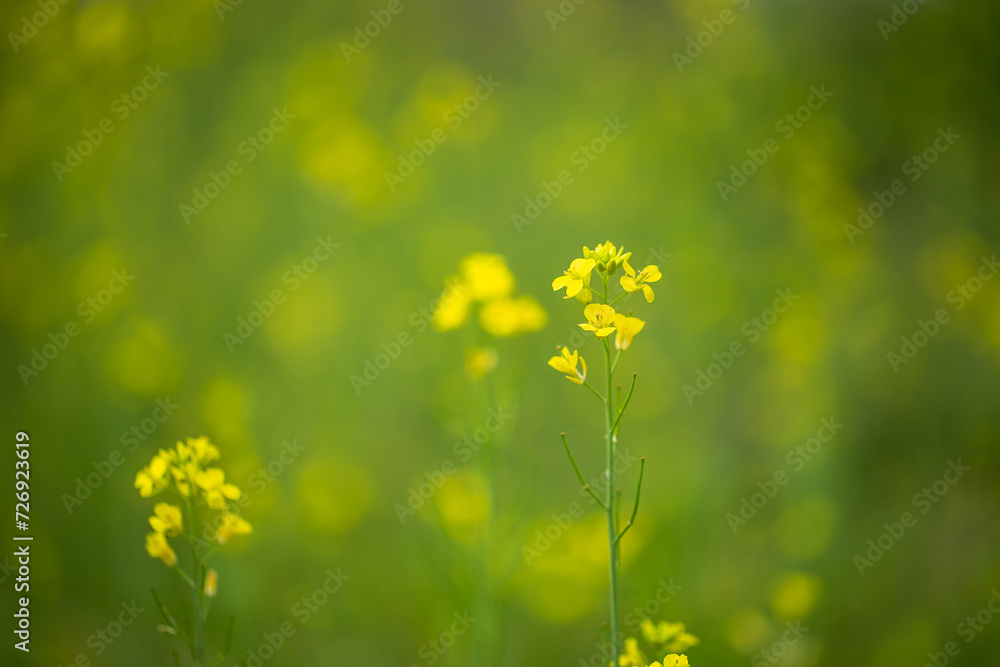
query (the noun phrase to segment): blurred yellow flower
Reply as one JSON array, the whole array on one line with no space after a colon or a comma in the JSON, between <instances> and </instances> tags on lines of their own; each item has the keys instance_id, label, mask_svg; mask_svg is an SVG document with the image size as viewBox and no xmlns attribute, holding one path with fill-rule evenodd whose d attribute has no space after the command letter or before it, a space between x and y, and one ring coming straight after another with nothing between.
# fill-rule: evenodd
<instances>
[{"instance_id":1,"label":"blurred yellow flower","mask_svg":"<svg viewBox=\"0 0 1000 667\"><path fill-rule=\"evenodd\" d=\"M654 293L652 288L648 284L659 280L662 276L656 265L649 265L637 273L625 260L624 267L627 275L621 277L620 284L627 292L632 293L641 290L649 303L653 302L654 298Z\"/></svg>"},{"instance_id":2,"label":"blurred yellow flower","mask_svg":"<svg viewBox=\"0 0 1000 667\"><path fill-rule=\"evenodd\" d=\"M159 558L169 567L175 566L177 562L177 558L175 553L170 546L164 534L160 532L153 532L146 535L146 549L148 554L152 557Z\"/></svg>"},{"instance_id":3,"label":"blurred yellow flower","mask_svg":"<svg viewBox=\"0 0 1000 667\"><path fill-rule=\"evenodd\" d=\"M469 315L472 298L472 290L456 276L451 276L445 280L446 288L433 313L433 320L434 328L439 331L447 331L456 329L465 323Z\"/></svg>"},{"instance_id":4,"label":"blurred yellow flower","mask_svg":"<svg viewBox=\"0 0 1000 667\"><path fill-rule=\"evenodd\" d=\"M158 454L154 456L149 465L137 473L134 483L135 488L139 489L141 497L150 497L164 490L169 485L169 478L168 473L170 464L176 457L175 453L171 451L160 450Z\"/></svg>"},{"instance_id":5,"label":"blurred yellow flower","mask_svg":"<svg viewBox=\"0 0 1000 667\"><path fill-rule=\"evenodd\" d=\"M205 436L201 436L197 438L186 438L186 449L190 457L196 459L199 464L203 465L219 459L220 455L216 446L210 443L209 439ZM178 442L177 448L180 453L182 445Z\"/></svg>"},{"instance_id":6,"label":"blurred yellow flower","mask_svg":"<svg viewBox=\"0 0 1000 667\"><path fill-rule=\"evenodd\" d=\"M577 325L585 330L594 332L597 337L603 338L615 331L614 323L616 314L613 308L607 305L594 303L587 305L584 312L588 322Z\"/></svg>"},{"instance_id":7,"label":"blurred yellow flower","mask_svg":"<svg viewBox=\"0 0 1000 667\"><path fill-rule=\"evenodd\" d=\"M619 656L618 667L645 667L646 663L646 658L639 649L638 642L635 638L625 638L623 653Z\"/></svg>"},{"instance_id":8,"label":"blurred yellow flower","mask_svg":"<svg viewBox=\"0 0 1000 667\"><path fill-rule=\"evenodd\" d=\"M658 647L662 647L673 652L682 651L699 644L698 638L687 632L685 624L680 622L672 623L662 621L657 624L648 619L643 619L641 626L641 631L647 642Z\"/></svg>"},{"instance_id":9,"label":"blurred yellow flower","mask_svg":"<svg viewBox=\"0 0 1000 667\"><path fill-rule=\"evenodd\" d=\"M465 366L467 374L474 379L479 379L483 377L494 370L498 362L498 354L494 348L473 347L465 350Z\"/></svg>"},{"instance_id":10,"label":"blurred yellow flower","mask_svg":"<svg viewBox=\"0 0 1000 667\"><path fill-rule=\"evenodd\" d=\"M222 516L222 523L218 528L216 532L216 538L219 544L222 545L229 541L232 537L252 533L252 527L247 521L237 515L226 511Z\"/></svg>"},{"instance_id":11,"label":"blurred yellow flower","mask_svg":"<svg viewBox=\"0 0 1000 667\"><path fill-rule=\"evenodd\" d=\"M485 253L472 253L462 260L459 267L460 272L465 282L471 290L472 298L477 301L486 301L506 297L513 293L515 282L514 276L501 255Z\"/></svg>"},{"instance_id":12,"label":"blurred yellow flower","mask_svg":"<svg viewBox=\"0 0 1000 667\"><path fill-rule=\"evenodd\" d=\"M596 264L596 260L592 258L578 258L573 260L563 276L557 277L552 284L553 292L566 287L565 299L576 297L584 303L589 303L591 298L589 286L591 273Z\"/></svg>"},{"instance_id":13,"label":"blurred yellow flower","mask_svg":"<svg viewBox=\"0 0 1000 667\"><path fill-rule=\"evenodd\" d=\"M616 334L615 347L620 350L626 350L631 344L633 337L643 329L645 322L641 319L625 315L621 313L616 313L613 321L617 332Z\"/></svg>"},{"instance_id":14,"label":"blurred yellow flower","mask_svg":"<svg viewBox=\"0 0 1000 667\"><path fill-rule=\"evenodd\" d=\"M218 575L216 571L211 569L207 571L204 584L204 594L208 597L215 597L217 592L218 579Z\"/></svg>"},{"instance_id":15,"label":"blurred yellow flower","mask_svg":"<svg viewBox=\"0 0 1000 667\"><path fill-rule=\"evenodd\" d=\"M549 365L558 371L566 374L567 379L577 384L583 384L586 378L587 372L587 368L585 360L579 354L577 350L571 353L567 347L561 347L561 356L553 356L548 362ZM582 370L577 370L578 363L582 368Z\"/></svg>"},{"instance_id":16,"label":"blurred yellow flower","mask_svg":"<svg viewBox=\"0 0 1000 667\"><path fill-rule=\"evenodd\" d=\"M540 330L547 324L547 313L533 297L527 296L522 296L514 299L505 298L486 303L479 312L479 321L482 328L488 333L497 337L513 336Z\"/></svg>"},{"instance_id":17,"label":"blurred yellow flower","mask_svg":"<svg viewBox=\"0 0 1000 667\"><path fill-rule=\"evenodd\" d=\"M151 526L155 531L171 537L175 537L181 534L183 527L182 516L180 508L165 502L161 502L154 505L154 516L149 517L149 522Z\"/></svg>"},{"instance_id":18,"label":"blurred yellow flower","mask_svg":"<svg viewBox=\"0 0 1000 667\"><path fill-rule=\"evenodd\" d=\"M225 483L225 473L219 468L210 468L196 474L194 482L205 491L207 505L213 509L223 509L226 505L226 498L236 500L240 495L240 489L234 485Z\"/></svg>"}]
</instances>

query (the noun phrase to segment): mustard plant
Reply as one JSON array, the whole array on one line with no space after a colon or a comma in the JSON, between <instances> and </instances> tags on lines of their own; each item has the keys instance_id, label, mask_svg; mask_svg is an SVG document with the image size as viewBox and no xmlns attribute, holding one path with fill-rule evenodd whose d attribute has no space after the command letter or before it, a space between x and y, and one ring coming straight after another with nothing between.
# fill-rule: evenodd
<instances>
[{"instance_id":1,"label":"mustard plant","mask_svg":"<svg viewBox=\"0 0 1000 667\"><path fill-rule=\"evenodd\" d=\"M574 456L564 432L561 437L566 454L583 488L606 514L609 560L609 613L610 647L609 664L619 663L614 667L646 666L646 657L639 652L637 640L629 638L625 642L625 653L620 655L619 586L621 541L636 520L646 457L641 458L633 506L627 521L621 522L620 493L616 490L615 463L622 419L635 390L637 374L633 372L627 393L622 397L622 387L618 386L617 398L613 391L614 377L623 353L631 347L636 336L645 329L646 322L630 314L616 311L614 306L628 295L641 292L647 303L653 303L655 296L652 284L660 280L661 274L657 266L651 265L636 271L629 263L632 254L608 242L591 249L583 246L583 256L572 260L567 269L552 282L553 291L565 289L565 299L576 299L584 305L583 314L585 321L578 327L595 335L603 348L605 374L603 388L594 387L588 380L587 363L578 350L561 347L547 363L573 383L587 388L602 404L604 419L605 460L604 487L600 493L589 484ZM670 648L682 650L698 640L684 631L684 625L667 623L659 638L667 638L653 646L656 650ZM665 657L663 665L687 667L687 656L672 654ZM620 268L623 272L618 281L620 292L613 296L614 276ZM679 625L679 632L667 637Z\"/></svg>"},{"instance_id":2,"label":"mustard plant","mask_svg":"<svg viewBox=\"0 0 1000 667\"><path fill-rule=\"evenodd\" d=\"M230 508L228 501L238 499L241 493L237 486L226 483L223 469L207 466L221 457L217 448L205 436L178 441L174 448L166 450L161 449L136 476L134 486L145 499L165 492L173 494L181 503L157 502L149 522L153 530L147 534L145 545L147 553L175 571L190 589L192 610L187 623L178 622L162 602L155 589L151 587L152 594L165 623L159 630L182 637L189 646L191 658L198 667L212 667L221 663L231 648L234 618L230 613L228 628L220 651L211 662L206 662L205 624L212 601L217 593L219 574L207 566L208 559L233 537L252 533L251 525ZM195 532L200 518L206 513L218 512L215 531L211 541L200 539ZM171 544L170 539L186 542L191 554L190 571L183 569ZM175 649L173 653L175 665L181 664Z\"/></svg>"}]
</instances>

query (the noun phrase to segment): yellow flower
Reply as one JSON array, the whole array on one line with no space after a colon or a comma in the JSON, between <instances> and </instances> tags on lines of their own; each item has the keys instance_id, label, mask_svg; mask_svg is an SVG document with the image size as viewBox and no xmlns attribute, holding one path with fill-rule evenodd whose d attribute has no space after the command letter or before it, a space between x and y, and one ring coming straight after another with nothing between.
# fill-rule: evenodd
<instances>
[{"instance_id":1,"label":"yellow flower","mask_svg":"<svg viewBox=\"0 0 1000 667\"><path fill-rule=\"evenodd\" d=\"M667 645L666 649L674 652L687 650L687 649L697 645L700 641L697 637L692 634L684 632L679 635L671 642Z\"/></svg>"},{"instance_id":2,"label":"yellow flower","mask_svg":"<svg viewBox=\"0 0 1000 667\"><path fill-rule=\"evenodd\" d=\"M615 347L620 350L626 350L631 344L633 337L643 329L645 322L638 318L627 316L621 313L616 313L613 321L617 332L616 334Z\"/></svg>"},{"instance_id":3,"label":"yellow flower","mask_svg":"<svg viewBox=\"0 0 1000 667\"><path fill-rule=\"evenodd\" d=\"M547 315L545 311L535 299L529 296L524 296L514 299L505 298L486 303L479 312L479 323L487 333L497 337L513 336L540 330L547 322Z\"/></svg>"},{"instance_id":4,"label":"yellow flower","mask_svg":"<svg viewBox=\"0 0 1000 667\"><path fill-rule=\"evenodd\" d=\"M583 384L586 378L587 372L587 368L585 360L579 354L577 350L571 353L567 347L561 347L561 356L553 356L548 362L549 365L558 371L566 374L567 379L577 384ZM582 367L582 371L577 369L578 364Z\"/></svg>"},{"instance_id":5,"label":"yellow flower","mask_svg":"<svg viewBox=\"0 0 1000 667\"><path fill-rule=\"evenodd\" d=\"M204 490L206 494L206 502L211 509L223 509L226 504L225 498L236 500L240 495L240 489L234 485L225 483L225 473L219 468L210 468L197 474L194 480L198 487Z\"/></svg>"},{"instance_id":6,"label":"yellow flower","mask_svg":"<svg viewBox=\"0 0 1000 667\"><path fill-rule=\"evenodd\" d=\"M177 447L179 451L184 447L184 454L181 458L186 460L177 466L171 466L170 471L173 476L177 489L183 496L188 497L191 491L191 484L199 472L199 467L196 461L184 458L191 452L182 443L178 443Z\"/></svg>"},{"instance_id":7,"label":"yellow flower","mask_svg":"<svg viewBox=\"0 0 1000 667\"><path fill-rule=\"evenodd\" d=\"M203 435L197 438L187 438L186 442L189 453L199 464L204 465L220 458L219 452L216 446L210 443L209 439Z\"/></svg>"},{"instance_id":8,"label":"yellow flower","mask_svg":"<svg viewBox=\"0 0 1000 667\"><path fill-rule=\"evenodd\" d=\"M663 667L690 667L687 656L685 655L670 654L665 657L663 661ZM659 664L658 662L653 664Z\"/></svg>"},{"instance_id":9,"label":"yellow flower","mask_svg":"<svg viewBox=\"0 0 1000 667\"><path fill-rule=\"evenodd\" d=\"M139 490L141 497L150 497L164 490L169 484L168 470L171 462L175 457L172 451L160 450L158 454L154 456L149 465L142 469L136 476L133 486Z\"/></svg>"},{"instance_id":10,"label":"yellow flower","mask_svg":"<svg viewBox=\"0 0 1000 667\"><path fill-rule=\"evenodd\" d=\"M649 265L637 274L626 260L624 266L627 275L621 277L620 284L627 292L631 293L642 290L646 299L650 304L654 299L654 293L652 288L647 284L658 281L662 277L657 265Z\"/></svg>"},{"instance_id":11,"label":"yellow flower","mask_svg":"<svg viewBox=\"0 0 1000 667\"><path fill-rule=\"evenodd\" d=\"M634 638L626 638L623 652L619 657L619 667L644 667L646 664L646 658L639 649L637 640Z\"/></svg>"},{"instance_id":12,"label":"yellow flower","mask_svg":"<svg viewBox=\"0 0 1000 667\"><path fill-rule=\"evenodd\" d=\"M469 315L472 298L472 292L469 287L456 276L450 276L445 281L445 288L433 312L433 323L436 330L441 331L447 331L455 329L464 324Z\"/></svg>"},{"instance_id":13,"label":"yellow flower","mask_svg":"<svg viewBox=\"0 0 1000 667\"><path fill-rule=\"evenodd\" d=\"M204 584L204 594L208 597L215 597L217 592L218 579L218 575L216 571L211 569L207 571Z\"/></svg>"},{"instance_id":14,"label":"yellow flower","mask_svg":"<svg viewBox=\"0 0 1000 667\"><path fill-rule=\"evenodd\" d=\"M170 546L164 534L160 532L147 533L145 547L149 555L155 558L159 558L169 567L173 567L177 562L177 558L175 553Z\"/></svg>"},{"instance_id":15,"label":"yellow flower","mask_svg":"<svg viewBox=\"0 0 1000 667\"><path fill-rule=\"evenodd\" d=\"M465 350L465 368L468 375L474 379L479 379L483 377L494 370L498 362L498 354L494 348L485 348L476 347Z\"/></svg>"},{"instance_id":16,"label":"yellow flower","mask_svg":"<svg viewBox=\"0 0 1000 667\"><path fill-rule=\"evenodd\" d=\"M597 262L592 258L578 258L573 260L569 268L565 271L563 276L557 277L552 284L553 292L566 287L565 299L576 297L586 304L590 302L590 275Z\"/></svg>"},{"instance_id":17,"label":"yellow flower","mask_svg":"<svg viewBox=\"0 0 1000 667\"><path fill-rule=\"evenodd\" d=\"M602 271L606 271L608 275L612 275L618 267L625 263L631 256L631 252L626 253L623 248L616 248L609 240L603 244L598 245L592 251L584 245L583 250L584 258L593 258L597 263L597 267Z\"/></svg>"},{"instance_id":18,"label":"yellow flower","mask_svg":"<svg viewBox=\"0 0 1000 667\"><path fill-rule=\"evenodd\" d=\"M223 545L230 539L235 536L250 534L252 531L252 526L245 520L237 515L226 511L222 516L222 523L218 528L216 532L216 538L219 544Z\"/></svg>"},{"instance_id":19,"label":"yellow flower","mask_svg":"<svg viewBox=\"0 0 1000 667\"><path fill-rule=\"evenodd\" d=\"M472 253L463 259L459 267L460 273L471 290L472 298L477 301L487 301L509 296L514 291L515 279L501 255L485 253Z\"/></svg>"},{"instance_id":20,"label":"yellow flower","mask_svg":"<svg viewBox=\"0 0 1000 667\"><path fill-rule=\"evenodd\" d=\"M149 518L149 522L152 528L157 532L173 537L180 535L183 529L182 516L180 508L165 502L161 502L154 505L154 511L155 515Z\"/></svg>"},{"instance_id":21,"label":"yellow flower","mask_svg":"<svg viewBox=\"0 0 1000 667\"><path fill-rule=\"evenodd\" d=\"M614 323L616 314L613 308L607 305L601 304L589 304L585 309L584 314L588 321L587 323L579 324L582 329L595 332L597 337L602 338L615 331Z\"/></svg>"}]
</instances>

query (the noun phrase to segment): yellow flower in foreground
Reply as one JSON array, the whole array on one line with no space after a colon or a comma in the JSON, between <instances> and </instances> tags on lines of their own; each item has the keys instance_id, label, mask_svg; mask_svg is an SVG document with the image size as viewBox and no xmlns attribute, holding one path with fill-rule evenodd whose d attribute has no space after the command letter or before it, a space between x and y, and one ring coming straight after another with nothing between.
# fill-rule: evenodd
<instances>
[{"instance_id":1,"label":"yellow flower in foreground","mask_svg":"<svg viewBox=\"0 0 1000 667\"><path fill-rule=\"evenodd\" d=\"M609 240L603 244L598 245L592 251L584 245L583 252L584 258L592 258L596 260L598 268L602 271L606 271L610 275L614 273L617 268L626 262L631 256L631 252L626 253L623 248L616 248Z\"/></svg>"},{"instance_id":2,"label":"yellow flower in foreground","mask_svg":"<svg viewBox=\"0 0 1000 667\"><path fill-rule=\"evenodd\" d=\"M439 331L446 331L458 328L465 322L469 315L472 298L472 291L467 285L455 276L451 276L445 280L445 288L433 312L433 324L435 329Z\"/></svg>"},{"instance_id":3,"label":"yellow flower in foreground","mask_svg":"<svg viewBox=\"0 0 1000 667\"><path fill-rule=\"evenodd\" d=\"M183 529L182 516L180 508L165 502L155 504L154 509L155 515L149 518L149 522L152 528L157 532L173 537L180 535Z\"/></svg>"},{"instance_id":4,"label":"yellow flower in foreground","mask_svg":"<svg viewBox=\"0 0 1000 667\"><path fill-rule=\"evenodd\" d=\"M586 378L587 372L587 368L585 360L579 354L577 350L571 353L567 347L561 347L561 356L553 356L548 362L549 365L558 371L566 374L567 379L577 384L583 384ZM578 363L582 367L582 371L577 370Z\"/></svg>"},{"instance_id":5,"label":"yellow flower in foreground","mask_svg":"<svg viewBox=\"0 0 1000 667\"><path fill-rule=\"evenodd\" d=\"M483 377L494 370L498 362L498 354L494 348L487 348L476 347L465 350L465 368L468 375L474 379L479 379Z\"/></svg>"},{"instance_id":6,"label":"yellow flower in foreground","mask_svg":"<svg viewBox=\"0 0 1000 667\"><path fill-rule=\"evenodd\" d=\"M487 303L481 309L479 313L480 326L488 333L497 337L513 336L540 330L547 322L547 313L535 299L529 296L522 296L515 299L504 298Z\"/></svg>"},{"instance_id":7,"label":"yellow flower in foreground","mask_svg":"<svg viewBox=\"0 0 1000 667\"><path fill-rule=\"evenodd\" d=\"M602 338L615 331L614 323L616 314L613 308L607 305L601 304L591 304L585 307L584 315L589 322L579 325L582 329L595 332L596 336Z\"/></svg>"},{"instance_id":8,"label":"yellow flower in foreground","mask_svg":"<svg viewBox=\"0 0 1000 667\"><path fill-rule=\"evenodd\" d=\"M247 521L236 515L226 511L222 516L222 523L218 528L216 532L216 539L220 545L224 544L229 541L232 537L252 533L252 527Z\"/></svg>"},{"instance_id":9,"label":"yellow flower in foreground","mask_svg":"<svg viewBox=\"0 0 1000 667\"><path fill-rule=\"evenodd\" d=\"M226 506L225 498L234 500L240 497L240 489L234 485L225 483L225 473L219 468L210 468L197 474L194 481L201 488L206 492L206 502L211 509L222 509Z\"/></svg>"},{"instance_id":10,"label":"yellow flower in foreground","mask_svg":"<svg viewBox=\"0 0 1000 667\"><path fill-rule=\"evenodd\" d=\"M654 293L652 288L648 284L659 280L662 276L656 265L649 265L637 273L626 260L624 267L627 275L621 277L620 281L621 285L627 292L631 293L642 290L647 301L651 303L654 299Z\"/></svg>"},{"instance_id":11,"label":"yellow flower in foreground","mask_svg":"<svg viewBox=\"0 0 1000 667\"><path fill-rule=\"evenodd\" d=\"M557 277L552 284L553 292L566 287L566 299L576 297L585 303L589 303L590 299L590 275L597 262L594 259L577 258L573 260L569 268L565 271L563 276Z\"/></svg>"},{"instance_id":12,"label":"yellow flower in foreground","mask_svg":"<svg viewBox=\"0 0 1000 667\"><path fill-rule=\"evenodd\" d=\"M501 255L485 253L472 253L463 259L459 268L461 274L471 291L472 298L477 301L485 301L507 297L513 292L515 284L515 278Z\"/></svg>"},{"instance_id":13,"label":"yellow flower in foreground","mask_svg":"<svg viewBox=\"0 0 1000 667\"><path fill-rule=\"evenodd\" d=\"M147 533L145 547L149 555L155 558L159 558L169 567L173 567L177 562L177 558L175 553L170 546L164 534L160 532Z\"/></svg>"},{"instance_id":14,"label":"yellow flower in foreground","mask_svg":"<svg viewBox=\"0 0 1000 667\"><path fill-rule=\"evenodd\" d=\"M625 638L623 653L619 657L619 667L644 667L646 664L646 658L639 649L637 640L634 638Z\"/></svg>"},{"instance_id":15,"label":"yellow flower in foreground","mask_svg":"<svg viewBox=\"0 0 1000 667\"><path fill-rule=\"evenodd\" d=\"M154 456L149 465L142 469L136 476L133 486L138 489L142 497L150 497L164 490L169 485L169 468L176 455L171 451L160 450L158 454Z\"/></svg>"},{"instance_id":16,"label":"yellow flower in foreground","mask_svg":"<svg viewBox=\"0 0 1000 667\"><path fill-rule=\"evenodd\" d=\"M617 332L616 334L615 347L620 350L626 350L631 344L633 337L643 329L645 322L641 319L625 315L621 313L616 313L613 321Z\"/></svg>"},{"instance_id":17,"label":"yellow flower in foreground","mask_svg":"<svg viewBox=\"0 0 1000 667\"><path fill-rule=\"evenodd\" d=\"M701 642L697 637L692 634L684 632L682 633L671 642L670 642L666 648L671 651L683 651L696 645Z\"/></svg>"},{"instance_id":18,"label":"yellow flower in foreground","mask_svg":"<svg viewBox=\"0 0 1000 667\"><path fill-rule=\"evenodd\" d=\"M665 657L663 661L663 667L690 667L687 656L685 655L670 654Z\"/></svg>"},{"instance_id":19,"label":"yellow flower in foreground","mask_svg":"<svg viewBox=\"0 0 1000 667\"><path fill-rule=\"evenodd\" d=\"M217 592L218 579L218 575L216 571L211 569L207 571L204 584L204 594L208 597L215 597Z\"/></svg>"}]
</instances>

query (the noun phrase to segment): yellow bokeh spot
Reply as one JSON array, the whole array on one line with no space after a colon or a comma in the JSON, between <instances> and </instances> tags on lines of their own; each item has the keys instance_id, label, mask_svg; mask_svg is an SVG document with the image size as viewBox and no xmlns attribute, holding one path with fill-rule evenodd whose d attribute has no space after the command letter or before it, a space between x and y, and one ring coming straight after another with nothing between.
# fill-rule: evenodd
<instances>
[{"instance_id":1,"label":"yellow bokeh spot","mask_svg":"<svg viewBox=\"0 0 1000 667\"><path fill-rule=\"evenodd\" d=\"M337 535L345 534L365 517L370 507L374 496L373 481L366 470L350 462L328 458L311 461L308 466L304 466L297 485L297 501L308 526L315 531Z\"/></svg>"},{"instance_id":2,"label":"yellow bokeh spot","mask_svg":"<svg viewBox=\"0 0 1000 667\"><path fill-rule=\"evenodd\" d=\"M135 31L128 6L124 3L101 2L89 4L78 12L74 29L75 42L79 52L86 55L102 55L115 54L121 58L123 46Z\"/></svg>"},{"instance_id":3,"label":"yellow bokeh spot","mask_svg":"<svg viewBox=\"0 0 1000 667\"><path fill-rule=\"evenodd\" d=\"M135 393L150 396L167 393L176 386L183 372L180 356L168 339L163 329L151 321L144 320L132 323L124 335L114 344L108 354L107 363L111 375L127 389Z\"/></svg>"},{"instance_id":4,"label":"yellow bokeh spot","mask_svg":"<svg viewBox=\"0 0 1000 667\"><path fill-rule=\"evenodd\" d=\"M733 613L726 622L726 637L729 644L742 653L749 654L756 650L772 632L771 625L767 618L758 609L748 608Z\"/></svg>"},{"instance_id":5,"label":"yellow bokeh spot","mask_svg":"<svg viewBox=\"0 0 1000 667\"><path fill-rule=\"evenodd\" d=\"M822 583L818 578L799 572L795 572L784 575L773 583L769 592L769 601L776 614L782 618L791 619L804 617L812 611L821 593Z\"/></svg>"},{"instance_id":6,"label":"yellow bokeh spot","mask_svg":"<svg viewBox=\"0 0 1000 667\"><path fill-rule=\"evenodd\" d=\"M434 495L435 503L445 529L453 538L465 543L471 543L480 535L490 513L490 503L488 487L482 476L475 472L463 470L446 479Z\"/></svg>"},{"instance_id":7,"label":"yellow bokeh spot","mask_svg":"<svg viewBox=\"0 0 1000 667\"><path fill-rule=\"evenodd\" d=\"M236 381L227 377L217 377L209 383L205 390L201 407L203 420L208 430L217 435L218 441L246 444L247 436L246 424L250 409L250 402L242 386Z\"/></svg>"}]
</instances>

